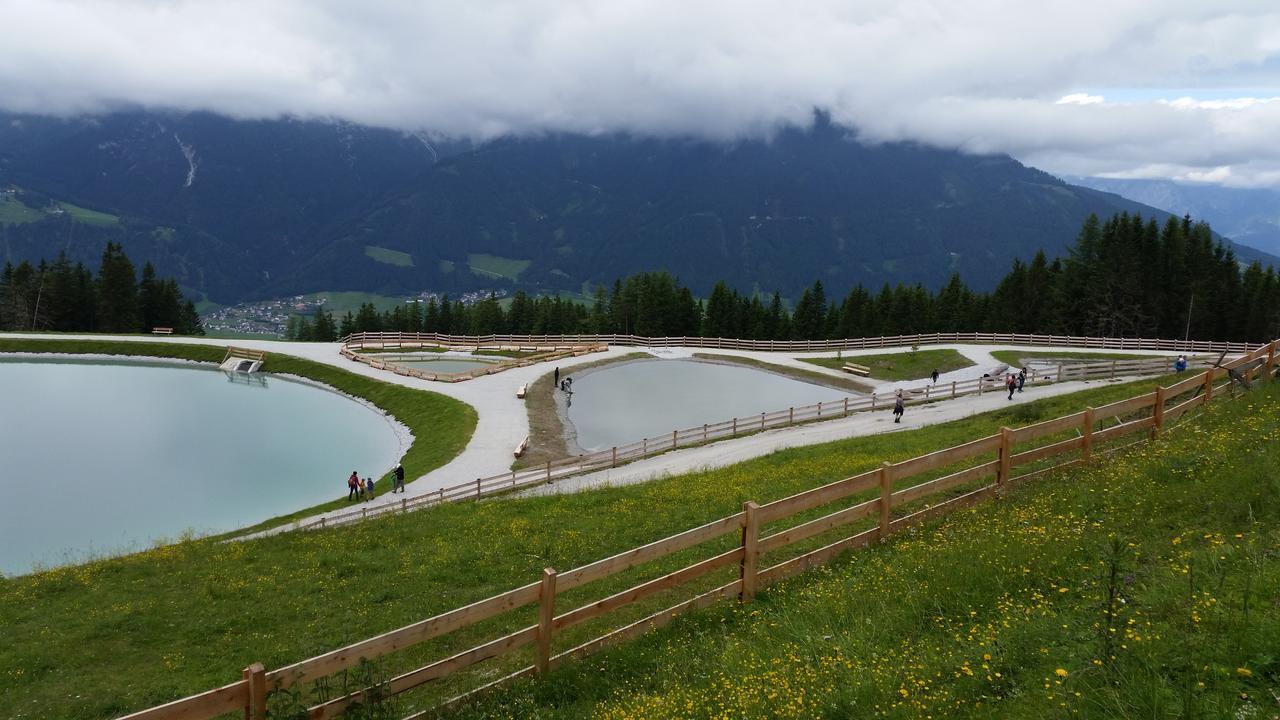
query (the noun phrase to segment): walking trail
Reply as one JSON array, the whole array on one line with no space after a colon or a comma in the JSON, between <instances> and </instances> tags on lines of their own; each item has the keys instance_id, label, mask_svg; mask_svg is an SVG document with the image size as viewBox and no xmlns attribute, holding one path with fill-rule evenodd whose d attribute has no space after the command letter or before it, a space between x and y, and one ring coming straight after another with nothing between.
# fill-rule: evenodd
<instances>
[{"instance_id":1,"label":"walking trail","mask_svg":"<svg viewBox=\"0 0 1280 720\"><path fill-rule=\"evenodd\" d=\"M839 371L804 363L798 357L835 357L835 352L808 353L725 350L684 347L650 349L612 346L605 352L513 369L459 383L434 382L378 370L340 356L338 343L307 343L267 340L226 340L180 337L18 334L6 333L5 337L41 339L73 339L200 344L227 344L300 357L394 384L443 394L470 404L478 413L477 429L465 449L449 463L407 483L405 494L384 492L364 506L384 505L429 494L441 488L510 471L514 446L530 433L525 403L515 397L516 389L560 368L562 377L580 365L640 351L665 359L690 357L695 353L746 357L837 377L846 376ZM790 447L817 444L855 436L912 429L965 417L1009 404L1005 393L997 391L909 407L901 424L895 426L889 411L856 413L847 418L767 431L759 434L670 452L620 467L566 479L527 492L534 493L570 492L600 485L636 483L665 475L722 467ZM952 344L933 346L929 349L954 349L975 364L970 367L941 374L939 385L976 378L1004 367L990 354L994 351L1028 349L1017 346ZM1013 402L1060 395L1108 382L1121 382L1132 378L1080 381L1027 387ZM879 394L892 394L895 389L928 386L929 378L902 382L868 381ZM896 348L842 351L846 358L902 351ZM346 473L334 471L335 498L345 490ZM1036 346L1034 352L1072 352L1079 348ZM322 513L299 520L305 524L332 513ZM1126 352L1089 349L1091 353L1122 354ZM1174 357L1178 353L1143 353ZM707 418L711 423L729 418ZM783 408L759 408L765 412ZM429 436L415 441L430 442Z\"/></svg>"}]
</instances>

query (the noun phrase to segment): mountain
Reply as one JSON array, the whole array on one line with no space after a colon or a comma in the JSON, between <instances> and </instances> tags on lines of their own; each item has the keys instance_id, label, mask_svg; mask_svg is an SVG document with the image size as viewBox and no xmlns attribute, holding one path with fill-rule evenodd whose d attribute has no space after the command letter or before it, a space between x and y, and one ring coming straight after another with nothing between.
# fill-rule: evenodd
<instances>
[{"instance_id":1,"label":"mountain","mask_svg":"<svg viewBox=\"0 0 1280 720\"><path fill-rule=\"evenodd\" d=\"M1062 252L1090 213L1106 216L1122 210L1165 218L1166 214L1110 193L1074 186L1002 155L973 156L906 143L865 145L819 116L813 128L785 130L770 139L719 144L685 139L561 135L501 139L478 146L341 123L291 120L239 121L205 113L174 115L137 112L64 120L27 116L0 116L0 188L12 188L0 209L0 248L10 260L52 255L61 248L93 264L106 239L120 240L131 255L219 303L317 290L361 290L394 293L521 287L536 291L577 290L641 270L668 269L703 294L722 278L741 290L776 290L793 297L817 278L833 288L903 281L938 286L955 270L977 289L991 288L1016 257Z\"/></svg>"},{"instance_id":2,"label":"mountain","mask_svg":"<svg viewBox=\"0 0 1280 720\"><path fill-rule=\"evenodd\" d=\"M1179 215L1186 214L1207 220L1216 231L1238 243L1275 255L1280 253L1280 191L1261 188L1235 188L1199 183L1182 183L1164 180L1138 180L1087 177L1069 179L1077 184L1122 195L1133 200Z\"/></svg>"}]
</instances>

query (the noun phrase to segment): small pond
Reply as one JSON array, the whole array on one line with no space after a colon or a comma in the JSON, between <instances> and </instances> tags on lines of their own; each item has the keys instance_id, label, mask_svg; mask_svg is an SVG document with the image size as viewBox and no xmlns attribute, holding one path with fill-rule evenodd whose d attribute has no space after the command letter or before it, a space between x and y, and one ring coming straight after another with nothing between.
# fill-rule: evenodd
<instances>
[{"instance_id":1,"label":"small pond","mask_svg":"<svg viewBox=\"0 0 1280 720\"><path fill-rule=\"evenodd\" d=\"M425 372L440 373L461 373L497 364L504 359L500 357L478 356L463 354L418 353L408 353L404 354L385 355L380 358L404 367L417 369Z\"/></svg>"},{"instance_id":2,"label":"small pond","mask_svg":"<svg viewBox=\"0 0 1280 720\"><path fill-rule=\"evenodd\" d=\"M567 412L577 443L583 450L592 451L668 434L672 431L735 418L745 418L765 412L841 399L851 393L747 367L687 360L643 360L604 367L574 378L572 400Z\"/></svg>"},{"instance_id":3,"label":"small pond","mask_svg":"<svg viewBox=\"0 0 1280 720\"><path fill-rule=\"evenodd\" d=\"M274 376L257 376L253 382L192 364L95 360L0 358L0 467L4 468L7 498L0 505L0 571L8 574L146 547L190 530L200 534L234 529L340 497L352 469L364 476L378 476L396 463L402 442L391 420L378 411L325 388Z\"/></svg>"}]
</instances>

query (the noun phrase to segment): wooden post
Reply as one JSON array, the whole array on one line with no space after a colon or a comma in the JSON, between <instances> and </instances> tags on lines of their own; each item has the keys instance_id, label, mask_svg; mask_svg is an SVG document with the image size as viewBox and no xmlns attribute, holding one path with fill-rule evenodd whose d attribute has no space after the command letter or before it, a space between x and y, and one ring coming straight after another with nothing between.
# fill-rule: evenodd
<instances>
[{"instance_id":1,"label":"wooden post","mask_svg":"<svg viewBox=\"0 0 1280 720\"><path fill-rule=\"evenodd\" d=\"M647 437L642 439L642 457L647 456Z\"/></svg>"},{"instance_id":2,"label":"wooden post","mask_svg":"<svg viewBox=\"0 0 1280 720\"><path fill-rule=\"evenodd\" d=\"M822 411L822 402L820 401L817 405L817 417L821 419Z\"/></svg>"},{"instance_id":3,"label":"wooden post","mask_svg":"<svg viewBox=\"0 0 1280 720\"><path fill-rule=\"evenodd\" d=\"M765 417L766 413L762 412L761 415L761 429L762 431L766 428L765 421Z\"/></svg>"},{"instance_id":4,"label":"wooden post","mask_svg":"<svg viewBox=\"0 0 1280 720\"><path fill-rule=\"evenodd\" d=\"M1004 486L1007 482L1009 478L1011 467L1010 462L1012 451L1012 432L1010 428L1006 427L1001 427L1000 432L1001 442L999 450L999 469L997 475L997 485Z\"/></svg>"},{"instance_id":5,"label":"wooden post","mask_svg":"<svg viewBox=\"0 0 1280 720\"><path fill-rule=\"evenodd\" d=\"M1268 345L1267 358L1265 363L1266 375L1270 380L1274 369L1275 363L1276 341L1274 341Z\"/></svg>"},{"instance_id":6,"label":"wooden post","mask_svg":"<svg viewBox=\"0 0 1280 720\"><path fill-rule=\"evenodd\" d=\"M402 506L402 514L406 512L407 512L407 499L403 499L401 500Z\"/></svg>"},{"instance_id":7,"label":"wooden post","mask_svg":"<svg viewBox=\"0 0 1280 720\"><path fill-rule=\"evenodd\" d=\"M1117 374L1117 365L1118 361L1113 360L1111 366L1111 370L1110 377L1115 378Z\"/></svg>"},{"instance_id":8,"label":"wooden post","mask_svg":"<svg viewBox=\"0 0 1280 720\"><path fill-rule=\"evenodd\" d=\"M877 397L874 391L871 395L871 410L875 411L876 407L876 401Z\"/></svg>"},{"instance_id":9,"label":"wooden post","mask_svg":"<svg viewBox=\"0 0 1280 720\"><path fill-rule=\"evenodd\" d=\"M554 620L556 585L556 572L554 568L546 567L541 578L539 616L536 653L536 668L539 676L545 676L550 668L551 644L554 631Z\"/></svg>"},{"instance_id":10,"label":"wooden post","mask_svg":"<svg viewBox=\"0 0 1280 720\"><path fill-rule=\"evenodd\" d=\"M612 454L611 467L616 467L617 463L617 448L615 445L612 449Z\"/></svg>"},{"instance_id":11,"label":"wooden post","mask_svg":"<svg viewBox=\"0 0 1280 720\"><path fill-rule=\"evenodd\" d=\"M732 437L736 437L737 431L737 419L735 416L732 421Z\"/></svg>"},{"instance_id":12,"label":"wooden post","mask_svg":"<svg viewBox=\"0 0 1280 720\"><path fill-rule=\"evenodd\" d=\"M675 449L678 445L677 446L678 440L678 431L673 429L672 434L672 449Z\"/></svg>"},{"instance_id":13,"label":"wooden post","mask_svg":"<svg viewBox=\"0 0 1280 720\"><path fill-rule=\"evenodd\" d=\"M927 400L929 399L929 394L931 385L925 385L924 399Z\"/></svg>"},{"instance_id":14,"label":"wooden post","mask_svg":"<svg viewBox=\"0 0 1280 720\"><path fill-rule=\"evenodd\" d=\"M478 500L481 496L481 478L477 478L475 482L476 488L476 496Z\"/></svg>"},{"instance_id":15,"label":"wooden post","mask_svg":"<svg viewBox=\"0 0 1280 720\"><path fill-rule=\"evenodd\" d=\"M1092 440L1094 421L1094 410L1091 406L1084 409L1082 424L1082 459L1086 462L1091 461Z\"/></svg>"},{"instance_id":16,"label":"wooden post","mask_svg":"<svg viewBox=\"0 0 1280 720\"><path fill-rule=\"evenodd\" d=\"M551 483L551 467L552 463L549 459L546 464L545 471L545 479L547 483Z\"/></svg>"},{"instance_id":17,"label":"wooden post","mask_svg":"<svg viewBox=\"0 0 1280 720\"><path fill-rule=\"evenodd\" d=\"M1155 392L1156 394L1155 403L1153 407L1153 427L1151 433L1151 439L1154 440L1158 438L1164 424L1165 396L1165 388L1158 386Z\"/></svg>"},{"instance_id":18,"label":"wooden post","mask_svg":"<svg viewBox=\"0 0 1280 720\"><path fill-rule=\"evenodd\" d=\"M956 391L957 386L956 381L952 381L951 386L951 396L953 400L957 395L957 389Z\"/></svg>"},{"instance_id":19,"label":"wooden post","mask_svg":"<svg viewBox=\"0 0 1280 720\"><path fill-rule=\"evenodd\" d=\"M1203 404L1207 407L1212 398L1214 373L1217 368L1210 368L1205 372L1204 390L1203 395L1204 399Z\"/></svg>"},{"instance_id":20,"label":"wooden post","mask_svg":"<svg viewBox=\"0 0 1280 720\"><path fill-rule=\"evenodd\" d=\"M884 461L879 470L879 486L880 490L879 507L879 540L884 541L889 534L891 518L892 486L891 463Z\"/></svg>"},{"instance_id":21,"label":"wooden post","mask_svg":"<svg viewBox=\"0 0 1280 720\"><path fill-rule=\"evenodd\" d=\"M794 422L794 407L789 407L789 419L788 424L793 426Z\"/></svg>"},{"instance_id":22,"label":"wooden post","mask_svg":"<svg viewBox=\"0 0 1280 720\"><path fill-rule=\"evenodd\" d=\"M260 663L254 663L243 670L242 677L248 684L248 701L244 709L244 720L265 720L267 708L267 688L264 665Z\"/></svg>"},{"instance_id":23,"label":"wooden post","mask_svg":"<svg viewBox=\"0 0 1280 720\"><path fill-rule=\"evenodd\" d=\"M740 564L740 576L742 583L742 589L739 597L743 602L751 601L755 597L757 587L759 523L758 504L752 501L746 501L744 505L745 521L742 533L743 558Z\"/></svg>"},{"instance_id":24,"label":"wooden post","mask_svg":"<svg viewBox=\"0 0 1280 720\"><path fill-rule=\"evenodd\" d=\"M704 423L703 430L703 442L707 441L708 437L708 424Z\"/></svg>"},{"instance_id":25,"label":"wooden post","mask_svg":"<svg viewBox=\"0 0 1280 720\"><path fill-rule=\"evenodd\" d=\"M848 405L848 395L843 400L843 414L846 418L849 414Z\"/></svg>"},{"instance_id":26,"label":"wooden post","mask_svg":"<svg viewBox=\"0 0 1280 720\"><path fill-rule=\"evenodd\" d=\"M517 480L517 470L512 470L511 475L511 487L515 487Z\"/></svg>"},{"instance_id":27,"label":"wooden post","mask_svg":"<svg viewBox=\"0 0 1280 720\"><path fill-rule=\"evenodd\" d=\"M441 504L444 502L444 489L440 487L439 492L439 496L438 503Z\"/></svg>"}]
</instances>

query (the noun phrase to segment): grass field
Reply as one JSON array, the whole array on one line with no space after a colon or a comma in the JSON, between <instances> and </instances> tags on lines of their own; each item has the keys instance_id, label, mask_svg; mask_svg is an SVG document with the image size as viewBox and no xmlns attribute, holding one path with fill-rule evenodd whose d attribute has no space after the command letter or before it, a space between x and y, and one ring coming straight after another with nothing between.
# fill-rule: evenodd
<instances>
[{"instance_id":1,"label":"grass field","mask_svg":"<svg viewBox=\"0 0 1280 720\"><path fill-rule=\"evenodd\" d=\"M742 365L768 371L801 380L856 393L870 393L874 390L871 385L856 379L852 376L844 377L830 375L789 366L770 363L748 357L710 353L694 353L693 357L702 360Z\"/></svg>"},{"instance_id":2,"label":"grass field","mask_svg":"<svg viewBox=\"0 0 1280 720\"><path fill-rule=\"evenodd\" d=\"M473 273L498 278L505 278L514 281L518 280L520 274L529 267L532 261L507 258L485 254L468 254L468 266Z\"/></svg>"},{"instance_id":3,"label":"grass field","mask_svg":"<svg viewBox=\"0 0 1280 720\"><path fill-rule=\"evenodd\" d=\"M369 257L377 262L402 267L413 267L414 263L411 254L376 246L365 246L365 255Z\"/></svg>"},{"instance_id":4,"label":"grass field","mask_svg":"<svg viewBox=\"0 0 1280 720\"><path fill-rule=\"evenodd\" d=\"M60 207L77 221L85 224L101 226L109 226L118 224L119 220L118 216L92 210L71 204L67 202L58 202Z\"/></svg>"},{"instance_id":5,"label":"grass field","mask_svg":"<svg viewBox=\"0 0 1280 720\"><path fill-rule=\"evenodd\" d=\"M38 221L47 217L44 212L29 207L17 199L9 195L0 196L0 223L9 224L18 224Z\"/></svg>"},{"instance_id":6,"label":"grass field","mask_svg":"<svg viewBox=\"0 0 1280 720\"><path fill-rule=\"evenodd\" d=\"M473 434L477 419L474 409L461 402L440 394L393 385L352 373L335 367L290 356L273 353L269 354L263 368L267 372L292 374L318 381L354 396L365 399L394 416L413 431L414 441L402 460L409 481L445 464L463 450ZM0 352L92 353L98 354L166 357L216 363L222 360L225 350L223 346L163 343L62 340L26 340L0 337ZM305 509L260 523L257 528L273 526L290 519L347 505L344 499L338 499L342 489L340 472L335 479L334 501Z\"/></svg>"},{"instance_id":7,"label":"grass field","mask_svg":"<svg viewBox=\"0 0 1280 720\"><path fill-rule=\"evenodd\" d=\"M1030 359L1041 358L1078 360L1082 362L1093 360L1122 360L1151 359L1162 356L1134 354L1097 353L1083 352L1062 352L1019 350L1004 350L1000 351L994 351L990 354L1001 362L1014 366L1018 365L1023 359Z\"/></svg>"},{"instance_id":8,"label":"grass field","mask_svg":"<svg viewBox=\"0 0 1280 720\"><path fill-rule=\"evenodd\" d=\"M0 581L0 693L9 708L40 708L40 717L106 718L236 680L241 667L258 660L273 668L500 592L535 579L543 567L574 567L737 511L747 499L765 502L892 461L987 435L1002 425L1026 423L1136 394L1155 385L1153 379L1127 384L1112 384L917 430L787 450L727 468L563 496L519 498L449 505L325 531L294 533L243 543L196 540L124 557ZM579 688L584 675L616 655L568 670L543 692L526 688L501 700L495 716L553 715L552 708L523 712L520 703L564 703L563 712L580 714L595 701ZM519 611L396 656L384 669L393 673L530 623L532 612ZM528 660L516 656L406 697L404 710L418 708ZM625 573L564 596L565 606L634 584L636 573ZM661 594L613 617L613 622L638 617L672 601ZM598 624L588 623L568 631L557 641L565 647L601 631ZM641 571L660 572L687 564L688 554L676 554ZM634 649L643 664L667 640ZM907 605L928 625L928 610L913 602ZM617 685L602 682L601 692L620 692ZM636 688L658 689L639 677ZM628 669L609 665L621 678Z\"/></svg>"},{"instance_id":9,"label":"grass field","mask_svg":"<svg viewBox=\"0 0 1280 720\"><path fill-rule=\"evenodd\" d=\"M955 350L949 349L931 349L888 354L848 356L841 358L826 357L812 358L798 358L805 362L837 370L841 370L846 363L857 363L871 368L870 377L883 380L912 380L926 378L935 369L942 373L974 366L973 362Z\"/></svg>"},{"instance_id":10,"label":"grass field","mask_svg":"<svg viewBox=\"0 0 1280 720\"><path fill-rule=\"evenodd\" d=\"M1165 441L1083 469L1061 472L1015 489L1005 499L981 505L773 588L749 604L724 603L596 658L567 666L540 684L526 681L452 714L464 718L564 717L569 718L1071 718L1271 718L1280 706L1280 476L1280 393L1274 384L1169 435Z\"/></svg>"}]
</instances>

